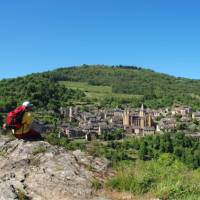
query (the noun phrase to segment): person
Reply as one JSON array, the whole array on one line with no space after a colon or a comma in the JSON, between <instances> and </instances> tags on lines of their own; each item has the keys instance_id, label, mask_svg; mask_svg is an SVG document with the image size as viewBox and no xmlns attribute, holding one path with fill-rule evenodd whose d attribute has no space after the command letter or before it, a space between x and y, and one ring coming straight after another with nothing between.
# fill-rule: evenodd
<instances>
[{"instance_id":1,"label":"person","mask_svg":"<svg viewBox=\"0 0 200 200\"><path fill-rule=\"evenodd\" d=\"M28 101L26 101L21 105L25 107L25 111L23 115L21 123L21 127L20 128L15 130L13 128L12 131L13 133L16 138L21 139L42 139L40 132L34 128L36 126L33 121L33 117L31 112L33 107L33 104Z\"/></svg>"}]
</instances>

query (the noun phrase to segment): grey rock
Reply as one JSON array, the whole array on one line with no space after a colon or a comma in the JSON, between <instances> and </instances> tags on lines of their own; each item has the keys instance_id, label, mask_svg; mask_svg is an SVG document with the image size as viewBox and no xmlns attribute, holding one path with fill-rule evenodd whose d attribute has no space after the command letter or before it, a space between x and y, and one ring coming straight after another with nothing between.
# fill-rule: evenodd
<instances>
[{"instance_id":1,"label":"grey rock","mask_svg":"<svg viewBox=\"0 0 200 200\"><path fill-rule=\"evenodd\" d=\"M97 174L102 174L106 173L108 162L107 160L91 157L80 151L76 151L72 152L68 151L66 152L63 148L50 145L49 143L42 141L9 140L5 137L0 137L0 144L0 200L8 200L17 199L17 191L20 191L24 195L31 198L33 200L86 200L93 199L94 192L91 186L91 181ZM97 200L107 200L104 198L100 198Z\"/></svg>"},{"instance_id":2,"label":"grey rock","mask_svg":"<svg viewBox=\"0 0 200 200\"><path fill-rule=\"evenodd\" d=\"M112 200L107 198L102 197L95 197L90 200Z\"/></svg>"},{"instance_id":3,"label":"grey rock","mask_svg":"<svg viewBox=\"0 0 200 200\"><path fill-rule=\"evenodd\" d=\"M13 187L7 182L1 182L0 185L0 200L12 200L17 198L17 196Z\"/></svg>"}]
</instances>

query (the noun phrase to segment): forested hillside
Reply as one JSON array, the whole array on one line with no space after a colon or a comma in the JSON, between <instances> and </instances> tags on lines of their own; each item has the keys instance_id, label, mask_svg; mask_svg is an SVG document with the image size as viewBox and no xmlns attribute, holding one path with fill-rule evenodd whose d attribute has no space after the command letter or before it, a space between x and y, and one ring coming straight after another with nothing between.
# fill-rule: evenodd
<instances>
[{"instance_id":1,"label":"forested hillside","mask_svg":"<svg viewBox=\"0 0 200 200\"><path fill-rule=\"evenodd\" d=\"M172 104L177 103L189 105L195 108L200 108L200 80L195 80L183 78L178 78L164 74L153 72L155 71L140 68L132 66L98 66L100 65L92 66L84 65L80 67L62 68L58 69L52 72L46 73L46 76L51 80L57 82L61 81L82 82L86 82L90 85L97 86L110 86L114 94L124 94L133 95L133 97L127 102L124 99L121 101L115 97L112 100L116 101L120 104L127 103L131 103L134 106L139 106L141 102L145 103L147 107L164 107L174 105ZM109 96L107 96L107 101L110 101ZM113 98L111 95L110 98Z\"/></svg>"},{"instance_id":2,"label":"forested hillside","mask_svg":"<svg viewBox=\"0 0 200 200\"><path fill-rule=\"evenodd\" d=\"M80 99L85 96L82 91L78 90L69 89L45 77L45 74L34 74L14 79L7 79L0 81L0 110L1 112L10 110L25 100L31 100L36 108L47 110L56 110L61 106L65 106L72 101L77 100L75 99Z\"/></svg>"},{"instance_id":3,"label":"forested hillside","mask_svg":"<svg viewBox=\"0 0 200 200\"><path fill-rule=\"evenodd\" d=\"M0 80L0 110L7 110L11 107L26 99L29 99L33 101L38 108L53 109L62 105L64 106L77 101L92 102L98 102L102 105L122 106L129 104L133 106L138 106L142 103L149 107L156 108L170 106L176 103L181 104L189 105L196 109L200 108L200 81L182 78L178 78L164 74L154 72L154 71L136 67L122 66L102 66L98 65L92 66L85 65L78 67L60 68L56 70L43 73L38 73L14 79ZM101 91L97 91L95 96L89 94L87 89L101 88ZM85 84L85 90L80 86Z\"/></svg>"}]
</instances>

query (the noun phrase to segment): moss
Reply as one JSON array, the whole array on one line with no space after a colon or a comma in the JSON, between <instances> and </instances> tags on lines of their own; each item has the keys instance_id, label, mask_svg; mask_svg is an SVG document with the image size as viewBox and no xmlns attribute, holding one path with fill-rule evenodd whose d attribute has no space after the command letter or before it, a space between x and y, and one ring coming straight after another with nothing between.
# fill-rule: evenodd
<instances>
[{"instance_id":1,"label":"moss","mask_svg":"<svg viewBox=\"0 0 200 200\"><path fill-rule=\"evenodd\" d=\"M25 192L21 191L23 190L17 189L16 190L16 194L18 199L21 200L31 200L31 198L26 195Z\"/></svg>"},{"instance_id":2,"label":"moss","mask_svg":"<svg viewBox=\"0 0 200 200\"><path fill-rule=\"evenodd\" d=\"M7 151L6 153L5 149L0 149L0 156L2 157L6 157Z\"/></svg>"},{"instance_id":3,"label":"moss","mask_svg":"<svg viewBox=\"0 0 200 200\"><path fill-rule=\"evenodd\" d=\"M45 153L47 151L47 147L43 146L39 146L37 147L33 150L32 154L35 155L42 153Z\"/></svg>"}]
</instances>

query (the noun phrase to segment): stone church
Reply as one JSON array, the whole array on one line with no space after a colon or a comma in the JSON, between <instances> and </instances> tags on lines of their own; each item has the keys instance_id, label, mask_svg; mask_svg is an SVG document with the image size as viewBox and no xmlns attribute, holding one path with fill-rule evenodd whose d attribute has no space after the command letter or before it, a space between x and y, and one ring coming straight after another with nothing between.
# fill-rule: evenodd
<instances>
[{"instance_id":1,"label":"stone church","mask_svg":"<svg viewBox=\"0 0 200 200\"><path fill-rule=\"evenodd\" d=\"M155 128L153 123L152 116L146 112L146 111L144 108L143 103L138 114L139 115L132 114L130 110L129 109L125 110L123 114L122 113L123 123L124 129L129 133L131 133L137 135L150 135L155 134Z\"/></svg>"}]
</instances>

